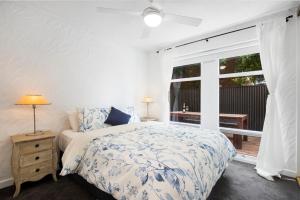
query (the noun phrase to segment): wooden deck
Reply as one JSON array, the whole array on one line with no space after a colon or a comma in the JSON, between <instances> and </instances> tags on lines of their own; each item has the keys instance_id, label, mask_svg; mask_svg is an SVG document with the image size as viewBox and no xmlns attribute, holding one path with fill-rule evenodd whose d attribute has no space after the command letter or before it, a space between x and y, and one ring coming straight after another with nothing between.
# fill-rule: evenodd
<instances>
[{"instance_id":1,"label":"wooden deck","mask_svg":"<svg viewBox=\"0 0 300 200\"><path fill-rule=\"evenodd\" d=\"M256 157L258 153L260 142L261 138L257 137L249 137L248 135L248 141L243 141L242 148L243 149L237 149L237 152L240 154L248 155ZM225 135L228 137L232 142L233 140L233 139L232 135L228 134Z\"/></svg>"}]
</instances>

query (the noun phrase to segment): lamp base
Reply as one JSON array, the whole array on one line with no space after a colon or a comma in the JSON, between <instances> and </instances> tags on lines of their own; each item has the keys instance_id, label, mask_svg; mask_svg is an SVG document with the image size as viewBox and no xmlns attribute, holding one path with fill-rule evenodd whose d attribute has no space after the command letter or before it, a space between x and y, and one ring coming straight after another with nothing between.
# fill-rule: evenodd
<instances>
[{"instance_id":1,"label":"lamp base","mask_svg":"<svg viewBox=\"0 0 300 200\"><path fill-rule=\"evenodd\" d=\"M42 135L46 132L41 131L37 131L35 132L24 134L27 136L37 136Z\"/></svg>"}]
</instances>

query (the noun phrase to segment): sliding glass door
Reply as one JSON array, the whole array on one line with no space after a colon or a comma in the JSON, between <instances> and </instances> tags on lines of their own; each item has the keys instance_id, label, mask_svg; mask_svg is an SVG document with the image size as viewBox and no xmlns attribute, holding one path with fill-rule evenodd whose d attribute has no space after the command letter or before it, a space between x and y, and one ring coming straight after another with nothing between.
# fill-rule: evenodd
<instances>
[{"instance_id":1,"label":"sliding glass door","mask_svg":"<svg viewBox=\"0 0 300 200\"><path fill-rule=\"evenodd\" d=\"M263 74L259 53L253 53L247 54L247 51L236 51L232 52L220 53L212 56L199 58L202 62L186 65L180 65L173 68L171 84L170 85L170 121L178 123L195 124L203 126L205 128L218 128L222 132L230 139L237 150L239 155L247 159L255 159L258 153L265 115L268 91ZM201 103L204 104L201 114ZM213 85L214 81L219 82ZM203 96L201 101L201 91ZM201 118L203 123L201 125Z\"/></svg>"},{"instance_id":2,"label":"sliding glass door","mask_svg":"<svg viewBox=\"0 0 300 200\"><path fill-rule=\"evenodd\" d=\"M264 77L262 71L259 53L241 56L220 59L219 64L219 125L221 129L233 143L239 154L256 157L259 149L261 134L263 128L268 92Z\"/></svg>"}]
</instances>

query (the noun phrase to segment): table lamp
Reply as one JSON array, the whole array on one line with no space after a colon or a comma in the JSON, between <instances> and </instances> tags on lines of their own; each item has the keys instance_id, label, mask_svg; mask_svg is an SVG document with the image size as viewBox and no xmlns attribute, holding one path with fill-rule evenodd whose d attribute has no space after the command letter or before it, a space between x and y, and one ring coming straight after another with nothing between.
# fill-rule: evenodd
<instances>
[{"instance_id":1,"label":"table lamp","mask_svg":"<svg viewBox=\"0 0 300 200\"><path fill-rule=\"evenodd\" d=\"M39 135L44 133L42 132L37 132L36 129L36 115L35 113L37 104L38 105L50 105L50 103L41 95L26 95L24 96L23 96L17 101L15 105L31 105L33 109L34 125L34 132L26 135Z\"/></svg>"},{"instance_id":2,"label":"table lamp","mask_svg":"<svg viewBox=\"0 0 300 200\"><path fill-rule=\"evenodd\" d=\"M143 102L147 104L147 118L149 118L149 104L153 102L153 101L152 97L144 97Z\"/></svg>"}]
</instances>

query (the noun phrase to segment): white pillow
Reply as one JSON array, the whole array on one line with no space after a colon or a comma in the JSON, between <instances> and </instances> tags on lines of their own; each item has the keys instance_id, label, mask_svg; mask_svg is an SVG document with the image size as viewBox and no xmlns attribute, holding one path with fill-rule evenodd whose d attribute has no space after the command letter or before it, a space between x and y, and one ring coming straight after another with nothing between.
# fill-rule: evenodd
<instances>
[{"instance_id":1,"label":"white pillow","mask_svg":"<svg viewBox=\"0 0 300 200\"><path fill-rule=\"evenodd\" d=\"M127 114L129 114L131 117L128 123L130 124L132 123L141 122L140 118L136 111L135 112L135 108L132 106L127 107L122 109L123 108L119 109Z\"/></svg>"},{"instance_id":2,"label":"white pillow","mask_svg":"<svg viewBox=\"0 0 300 200\"><path fill-rule=\"evenodd\" d=\"M73 131L78 132L79 130L79 125L78 112L76 111L74 112L72 112L68 114L68 117L71 128Z\"/></svg>"}]
</instances>

